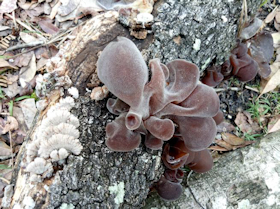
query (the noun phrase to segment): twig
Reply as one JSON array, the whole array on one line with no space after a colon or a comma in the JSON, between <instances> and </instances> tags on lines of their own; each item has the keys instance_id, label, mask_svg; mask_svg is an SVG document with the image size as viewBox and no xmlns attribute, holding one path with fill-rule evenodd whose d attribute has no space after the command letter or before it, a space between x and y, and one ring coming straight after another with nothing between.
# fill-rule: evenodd
<instances>
[{"instance_id":1,"label":"twig","mask_svg":"<svg viewBox=\"0 0 280 209\"><path fill-rule=\"evenodd\" d=\"M16 21L15 15L15 11L13 11L12 14L13 21L16 29L18 28Z\"/></svg>"},{"instance_id":2,"label":"twig","mask_svg":"<svg viewBox=\"0 0 280 209\"><path fill-rule=\"evenodd\" d=\"M242 88L234 87L230 87L228 88L219 88L213 89L217 92L220 92L229 90L236 91L240 91L241 89Z\"/></svg>"},{"instance_id":3,"label":"twig","mask_svg":"<svg viewBox=\"0 0 280 209\"><path fill-rule=\"evenodd\" d=\"M10 184L10 181L2 177L0 177L0 181L1 180L6 183L9 184Z\"/></svg>"},{"instance_id":4,"label":"twig","mask_svg":"<svg viewBox=\"0 0 280 209\"><path fill-rule=\"evenodd\" d=\"M196 203L203 209L205 209L198 201L196 198L189 185L189 179L191 175L193 172L192 170L191 170L187 177L186 184L187 182L187 187L189 190Z\"/></svg>"},{"instance_id":5,"label":"twig","mask_svg":"<svg viewBox=\"0 0 280 209\"><path fill-rule=\"evenodd\" d=\"M257 88L253 88L251 87L246 85L245 88L255 92L260 93L259 90L255 89Z\"/></svg>"},{"instance_id":6,"label":"twig","mask_svg":"<svg viewBox=\"0 0 280 209\"><path fill-rule=\"evenodd\" d=\"M43 41L38 41L34 42L23 44L16 45L11 47L7 49L6 48L6 52L12 51L18 49L24 48L37 46L39 45L43 45L47 42Z\"/></svg>"},{"instance_id":7,"label":"twig","mask_svg":"<svg viewBox=\"0 0 280 209\"><path fill-rule=\"evenodd\" d=\"M10 143L10 147L12 155L12 170L14 167L14 161L13 150L12 139L11 135L11 131L9 129L9 135Z\"/></svg>"}]
</instances>

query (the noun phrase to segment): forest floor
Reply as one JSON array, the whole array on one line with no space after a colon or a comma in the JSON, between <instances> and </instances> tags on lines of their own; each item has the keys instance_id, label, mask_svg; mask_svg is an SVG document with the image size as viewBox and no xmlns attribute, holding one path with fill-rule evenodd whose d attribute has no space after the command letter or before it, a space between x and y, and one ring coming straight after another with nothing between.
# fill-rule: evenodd
<instances>
[{"instance_id":1,"label":"forest floor","mask_svg":"<svg viewBox=\"0 0 280 209\"><path fill-rule=\"evenodd\" d=\"M12 0L3 0L0 9L0 135L0 205L4 188L10 181L15 158L36 114L40 97L36 91L36 78L45 73L49 60L54 57L64 42L73 38L72 31L91 16L103 10L91 1L86 1L86 5L61 5L61 1L43 2L44 3ZM280 32L280 9L274 4L268 3L260 9L259 18L264 21L263 30L268 31L273 34L274 44L274 56L271 62L272 73L269 78L263 79L258 76L252 81L243 83L234 78L224 81L215 88L221 100L221 109L224 114L225 120L218 128L218 132L215 142L210 148L215 156L230 151L249 145L257 138L280 129L280 92L278 88L280 84Z\"/></svg>"}]
</instances>

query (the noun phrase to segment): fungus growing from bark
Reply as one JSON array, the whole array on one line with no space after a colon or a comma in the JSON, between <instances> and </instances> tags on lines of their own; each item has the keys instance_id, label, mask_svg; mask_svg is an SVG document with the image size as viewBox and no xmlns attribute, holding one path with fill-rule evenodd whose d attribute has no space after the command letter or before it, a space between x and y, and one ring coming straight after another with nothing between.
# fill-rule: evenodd
<instances>
[{"instance_id":1,"label":"fungus growing from bark","mask_svg":"<svg viewBox=\"0 0 280 209\"><path fill-rule=\"evenodd\" d=\"M145 146L151 149L161 149L163 145L164 141L168 141L164 148L162 158L164 163L169 170L166 170L164 175L157 184L156 189L161 197L168 200L173 200L178 198L182 192L182 187L180 184L183 177L183 173L179 168L186 164L190 166L194 170L201 172L208 170L212 166L211 162L212 158L203 160L204 157L209 158L205 153L205 149L211 144L216 134L216 123L220 123L221 117L219 110L219 98L212 88L199 82L199 70L197 66L184 60L176 60L172 61L166 65L162 64L158 59L154 59L149 62L149 68L147 67L140 52L131 40L123 37L118 37L117 41L112 42L105 47L97 63L97 72L100 79L117 98L117 99L108 98L107 107L110 112L119 116L112 122L107 124L106 129L106 145L114 151L129 151L138 147L141 141L141 134L145 135ZM150 68L151 72L151 77L148 81L149 70Z\"/></svg>"},{"instance_id":2,"label":"fungus growing from bark","mask_svg":"<svg viewBox=\"0 0 280 209\"><path fill-rule=\"evenodd\" d=\"M174 122L179 126L180 133L189 149L197 151L207 148L213 140L216 132L215 122L212 118L219 112L219 98L213 89L203 84L199 83L199 70L196 65L183 60L176 60L172 61L166 65L162 64L158 59L151 60L149 64L152 74L151 78L148 82L148 76L149 72L140 52L131 40L123 37L118 37L117 41L112 42L106 46L101 54L97 64L97 71L100 79L117 98L115 99L110 98L107 103L109 111L120 116L116 120L106 126L106 143L109 148L115 151L128 151L132 150L138 146L141 138L140 133L144 134L148 134L145 144L153 149L157 148L161 148L162 141L166 141L173 137L175 131Z\"/></svg>"},{"instance_id":3,"label":"fungus growing from bark","mask_svg":"<svg viewBox=\"0 0 280 209\"><path fill-rule=\"evenodd\" d=\"M33 141L27 145L27 153L26 151L27 159L27 164L26 171L31 173L30 181L40 181L45 178L51 176L53 171L52 162L58 162L58 164L63 164L65 160L71 153L77 155L81 153L82 147L78 139L79 135L79 132L77 128L79 125L79 120L74 115L70 113L70 109L74 106L74 99L70 97L66 97L65 99L62 99L56 104L49 109L46 115L47 117L43 119L41 125L37 129L33 137Z\"/></svg>"}]
</instances>

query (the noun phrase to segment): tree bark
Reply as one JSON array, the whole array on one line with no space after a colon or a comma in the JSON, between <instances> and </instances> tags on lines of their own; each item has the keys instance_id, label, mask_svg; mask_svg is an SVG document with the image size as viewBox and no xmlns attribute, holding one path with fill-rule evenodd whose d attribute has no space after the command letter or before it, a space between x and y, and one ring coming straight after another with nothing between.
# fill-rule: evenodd
<instances>
[{"instance_id":1,"label":"tree bark","mask_svg":"<svg viewBox=\"0 0 280 209\"><path fill-rule=\"evenodd\" d=\"M83 150L80 156L69 156L65 165L56 169L52 177L36 184L29 182L29 174L25 172L25 144L18 157L17 170L14 175L14 188L9 192L13 195L10 202L7 194L4 207L13 207L17 206L35 208L57 208L61 206L80 208L139 208L144 206L149 190L153 183L157 181L163 173L164 169L161 163L161 151L152 151L147 149L142 145L134 151L126 153L111 152L105 145L105 125L115 117L107 112L105 101L91 101L86 93L86 87L91 88L100 84L96 74L96 62L100 51L118 36L125 36L133 40L141 51L146 61L152 58L160 58L164 64L173 59L182 58L192 61L198 65L202 72L208 64L214 60L219 63L225 59L235 44L237 31L237 24L241 9L241 2L213 0L209 1L197 0L174 1L170 0L166 2L158 2L154 8L155 21L152 28L152 33L144 40L140 40L130 37L128 30L118 22L118 12L107 12L94 17L76 30L76 39L66 44L65 53L60 62L65 69L73 84L81 94L72 113L78 117L81 124L79 128L81 135L80 140L83 146ZM261 1L247 0L249 10L249 14L254 14ZM29 137L32 141L32 130ZM41 118L46 113L42 112Z\"/></svg>"}]
</instances>

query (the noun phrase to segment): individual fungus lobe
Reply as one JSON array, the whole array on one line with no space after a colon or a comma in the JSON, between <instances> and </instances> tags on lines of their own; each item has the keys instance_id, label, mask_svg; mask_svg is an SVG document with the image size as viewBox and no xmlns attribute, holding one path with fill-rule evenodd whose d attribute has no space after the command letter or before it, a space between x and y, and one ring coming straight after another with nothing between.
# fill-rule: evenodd
<instances>
[{"instance_id":1,"label":"individual fungus lobe","mask_svg":"<svg viewBox=\"0 0 280 209\"><path fill-rule=\"evenodd\" d=\"M198 173L203 173L209 171L213 166L213 159L210 153L207 149L205 149L198 152L195 152L195 155L192 161L191 162L187 162L186 165L192 170Z\"/></svg>"},{"instance_id":2,"label":"individual fungus lobe","mask_svg":"<svg viewBox=\"0 0 280 209\"><path fill-rule=\"evenodd\" d=\"M214 87L218 85L224 78L223 74L221 72L221 66L216 66L214 65L206 69L206 73L204 77L202 78L201 82L209 86Z\"/></svg>"},{"instance_id":3,"label":"individual fungus lobe","mask_svg":"<svg viewBox=\"0 0 280 209\"><path fill-rule=\"evenodd\" d=\"M254 79L258 72L258 66L257 62L248 55L248 50L247 45L243 43L239 43L236 48L232 51L232 53L230 57L230 62L232 66L232 75L233 75L239 78L240 81L246 82L251 80Z\"/></svg>"},{"instance_id":4,"label":"individual fungus lobe","mask_svg":"<svg viewBox=\"0 0 280 209\"><path fill-rule=\"evenodd\" d=\"M142 119L143 115L148 116L148 103L144 104L142 102L147 100L144 95L144 87L148 80L148 69L146 64L140 52L137 48L133 42L126 38L122 37L118 37L117 40L108 44L103 51L100 56L97 63L97 71L99 79L102 81L113 94L130 106L130 109L127 115L126 124L127 128L131 130L137 129L141 124Z\"/></svg>"},{"instance_id":5,"label":"individual fungus lobe","mask_svg":"<svg viewBox=\"0 0 280 209\"><path fill-rule=\"evenodd\" d=\"M185 145L183 140L178 137L174 137L167 143L165 145L162 155L162 160L164 164L168 169L175 170L183 166L184 164L192 162L193 159L195 155L194 152L190 151Z\"/></svg>"},{"instance_id":6,"label":"individual fungus lobe","mask_svg":"<svg viewBox=\"0 0 280 209\"><path fill-rule=\"evenodd\" d=\"M273 44L273 39L270 33L266 32L261 32L263 33L258 34L248 41L249 43L250 41L249 53L252 58L257 62L259 67L259 71L258 74L263 78L268 78L271 72L271 69L269 63L273 56L274 51Z\"/></svg>"},{"instance_id":7,"label":"individual fungus lobe","mask_svg":"<svg viewBox=\"0 0 280 209\"><path fill-rule=\"evenodd\" d=\"M178 123L179 131L181 136L184 141L185 145L189 150L194 151L200 151L207 148L213 141L216 135L216 124L213 118L211 117L196 117L176 116L178 117L174 117L174 121L177 125Z\"/></svg>"},{"instance_id":8,"label":"individual fungus lobe","mask_svg":"<svg viewBox=\"0 0 280 209\"><path fill-rule=\"evenodd\" d=\"M165 145L162 157L164 164L168 169L175 170L180 168L186 165L192 170L196 172L201 173L209 171L212 167L213 165L213 161L212 157L207 149L202 150L197 152L194 152L190 150L186 147L184 142L181 138L177 137L173 138Z\"/></svg>"},{"instance_id":9,"label":"individual fungus lobe","mask_svg":"<svg viewBox=\"0 0 280 209\"><path fill-rule=\"evenodd\" d=\"M115 151L124 152L130 151L138 147L141 141L141 136L139 132L135 132L126 128L125 123L125 119L126 113L123 113L112 122L106 125L106 145L111 149Z\"/></svg>"},{"instance_id":10,"label":"individual fungus lobe","mask_svg":"<svg viewBox=\"0 0 280 209\"><path fill-rule=\"evenodd\" d=\"M218 125L223 122L224 118L224 117L223 113L220 109L217 114L214 116L213 115L214 122L215 120L216 125Z\"/></svg>"},{"instance_id":11,"label":"individual fungus lobe","mask_svg":"<svg viewBox=\"0 0 280 209\"><path fill-rule=\"evenodd\" d=\"M147 133L145 137L145 141L144 143L147 148L154 150L158 150L162 148L163 144L163 140L152 135L153 134Z\"/></svg>"},{"instance_id":12,"label":"individual fungus lobe","mask_svg":"<svg viewBox=\"0 0 280 209\"><path fill-rule=\"evenodd\" d=\"M164 174L156 184L155 188L157 191L160 197L166 200L174 200L178 199L181 195L183 191L182 187L180 183L181 183L184 175L182 170L178 169L176 170L166 170Z\"/></svg>"}]
</instances>

